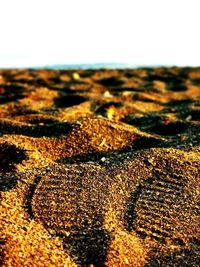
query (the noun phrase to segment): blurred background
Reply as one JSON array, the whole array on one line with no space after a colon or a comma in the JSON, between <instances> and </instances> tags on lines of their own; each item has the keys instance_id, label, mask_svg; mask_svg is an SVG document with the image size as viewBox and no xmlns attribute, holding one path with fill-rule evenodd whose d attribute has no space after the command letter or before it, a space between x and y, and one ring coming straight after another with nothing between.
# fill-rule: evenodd
<instances>
[{"instance_id":1,"label":"blurred background","mask_svg":"<svg viewBox=\"0 0 200 267\"><path fill-rule=\"evenodd\" d=\"M126 67L149 66L196 66L200 65L200 38L199 31L200 23L199 8L200 4L199 0L103 0L99 1L91 0L19 0L15 1L11 0L1 1L0 8L0 68L41 67L47 67L52 66L57 67L75 65L79 67L90 66Z\"/></svg>"}]
</instances>

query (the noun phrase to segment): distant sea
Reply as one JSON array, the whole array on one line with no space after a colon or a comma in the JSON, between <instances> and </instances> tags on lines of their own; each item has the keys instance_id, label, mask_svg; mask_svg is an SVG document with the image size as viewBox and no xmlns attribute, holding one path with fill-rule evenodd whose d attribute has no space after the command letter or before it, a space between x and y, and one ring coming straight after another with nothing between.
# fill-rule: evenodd
<instances>
[{"instance_id":1,"label":"distant sea","mask_svg":"<svg viewBox=\"0 0 200 267\"><path fill-rule=\"evenodd\" d=\"M42 68L49 69L61 70L64 69L113 69L120 68L118 69L129 68L134 68L141 67L136 65L131 64L121 63L93 63L95 64L89 63L91 64L67 64L47 65Z\"/></svg>"},{"instance_id":2,"label":"distant sea","mask_svg":"<svg viewBox=\"0 0 200 267\"><path fill-rule=\"evenodd\" d=\"M39 68L50 69L59 70L72 69L70 70L83 69L128 69L143 68L147 68L166 67L176 67L176 65L163 65L159 64L151 65L147 65L143 64L143 65L124 63L92 63L88 64L64 64L48 65L41 67L37 67Z\"/></svg>"},{"instance_id":3,"label":"distant sea","mask_svg":"<svg viewBox=\"0 0 200 267\"><path fill-rule=\"evenodd\" d=\"M140 64L120 63L88 63L84 64L80 63L81 64L58 64L38 65L30 66L32 65L18 66L20 67L15 66L11 67L12 66L6 67L0 67L0 69L44 69L63 70L68 70L84 69L82 70L91 69L128 69L143 68L147 68L166 67L175 67L178 65L156 64L152 65L148 64ZM188 66L181 66L184 67L190 67Z\"/></svg>"}]
</instances>

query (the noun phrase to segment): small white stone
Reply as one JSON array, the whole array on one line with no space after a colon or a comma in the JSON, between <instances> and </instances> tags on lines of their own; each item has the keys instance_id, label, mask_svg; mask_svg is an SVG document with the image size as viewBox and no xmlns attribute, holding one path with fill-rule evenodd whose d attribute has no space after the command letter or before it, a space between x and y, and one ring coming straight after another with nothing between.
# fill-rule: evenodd
<instances>
[{"instance_id":1,"label":"small white stone","mask_svg":"<svg viewBox=\"0 0 200 267\"><path fill-rule=\"evenodd\" d=\"M108 90L104 92L104 97L108 98L112 98L114 96L111 94L110 93Z\"/></svg>"}]
</instances>

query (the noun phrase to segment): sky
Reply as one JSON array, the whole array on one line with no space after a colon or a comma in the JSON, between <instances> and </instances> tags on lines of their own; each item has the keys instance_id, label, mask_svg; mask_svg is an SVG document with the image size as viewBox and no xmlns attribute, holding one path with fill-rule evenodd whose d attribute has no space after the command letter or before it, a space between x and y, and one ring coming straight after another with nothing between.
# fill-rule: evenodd
<instances>
[{"instance_id":1,"label":"sky","mask_svg":"<svg viewBox=\"0 0 200 267\"><path fill-rule=\"evenodd\" d=\"M135 66L169 65L184 66L200 66L200 36L199 32L200 24L200 0L194 0L76 0L2 0L0 3L0 68L45 66L49 65L66 64L121 63L129 64Z\"/></svg>"}]
</instances>

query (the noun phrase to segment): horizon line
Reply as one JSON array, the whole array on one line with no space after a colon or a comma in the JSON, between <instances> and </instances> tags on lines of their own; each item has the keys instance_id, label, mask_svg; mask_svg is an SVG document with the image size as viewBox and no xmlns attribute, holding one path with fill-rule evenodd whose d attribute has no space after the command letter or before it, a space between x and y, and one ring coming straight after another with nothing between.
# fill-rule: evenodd
<instances>
[{"instance_id":1,"label":"horizon line","mask_svg":"<svg viewBox=\"0 0 200 267\"><path fill-rule=\"evenodd\" d=\"M200 65L190 65L184 64L186 65L180 64L142 64L126 63L122 63L108 62L110 63L104 62L99 62L95 63L74 63L70 64L60 63L51 64L25 65L20 66L14 65L4 66L0 66L0 69L51 69L59 70L66 69L96 69L103 68L107 69L124 68L156 68L163 67L170 68L174 67L189 68L196 68L200 67Z\"/></svg>"}]
</instances>

